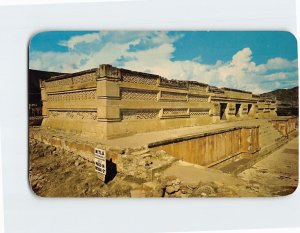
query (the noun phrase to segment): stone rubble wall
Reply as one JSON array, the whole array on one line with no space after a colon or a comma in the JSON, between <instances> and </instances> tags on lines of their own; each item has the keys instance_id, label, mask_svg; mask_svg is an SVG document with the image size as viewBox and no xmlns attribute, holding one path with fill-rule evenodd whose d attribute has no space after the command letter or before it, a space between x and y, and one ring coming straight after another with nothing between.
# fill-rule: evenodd
<instances>
[{"instance_id":1,"label":"stone rubble wall","mask_svg":"<svg viewBox=\"0 0 300 233\"><path fill-rule=\"evenodd\" d=\"M137 182L141 182L152 181L158 173L167 168L177 160L177 159L163 151L159 150L150 150L144 147L130 148L125 148L115 147L83 141L78 141L73 138L64 137L64 135L56 135L52 133L46 133L42 130L31 130L29 136L30 142L37 142L41 144L45 150L39 151L39 153L55 153L58 151L64 151L70 153L76 157L81 158L90 163L94 163L95 153L95 148L102 149L106 151L107 176L109 176L113 173L118 173L130 180ZM110 169L108 164L115 164ZM114 171L110 170L114 168Z\"/></svg>"}]
</instances>

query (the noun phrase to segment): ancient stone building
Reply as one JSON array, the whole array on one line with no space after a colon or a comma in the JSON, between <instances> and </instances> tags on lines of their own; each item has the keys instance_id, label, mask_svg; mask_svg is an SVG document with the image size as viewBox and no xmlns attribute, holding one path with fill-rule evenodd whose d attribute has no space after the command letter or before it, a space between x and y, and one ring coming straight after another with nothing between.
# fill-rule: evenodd
<instances>
[{"instance_id":1,"label":"ancient stone building","mask_svg":"<svg viewBox=\"0 0 300 233\"><path fill-rule=\"evenodd\" d=\"M46 127L99 137L99 139L108 139L138 133L214 123L221 121L233 121L244 118L270 118L276 116L276 99L263 98L250 92L226 88L220 88L193 81L185 81L171 80L155 75L117 68L110 65L101 65L98 68L70 74L55 76L41 83L41 90L43 105L43 126Z\"/></svg>"},{"instance_id":2,"label":"ancient stone building","mask_svg":"<svg viewBox=\"0 0 300 233\"><path fill-rule=\"evenodd\" d=\"M31 117L42 116L41 112L41 108L42 104L40 86L40 82L48 79L52 77L50 76L55 76L65 74L63 73L51 72L28 69L28 103L29 117Z\"/></svg>"}]
</instances>

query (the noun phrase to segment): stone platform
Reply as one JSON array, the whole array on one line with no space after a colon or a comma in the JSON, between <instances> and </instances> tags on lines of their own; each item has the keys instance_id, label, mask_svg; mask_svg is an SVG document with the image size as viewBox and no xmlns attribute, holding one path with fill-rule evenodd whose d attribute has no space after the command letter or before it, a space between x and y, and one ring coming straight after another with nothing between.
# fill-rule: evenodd
<instances>
[{"instance_id":1,"label":"stone platform","mask_svg":"<svg viewBox=\"0 0 300 233\"><path fill-rule=\"evenodd\" d=\"M151 148L151 150L158 150L165 149L160 146L198 138L217 134L224 132L232 131L244 128L259 127L259 133L258 142L259 147L255 152L258 150L263 151L267 153L284 143L286 139L286 135L282 135L272 124L277 119L272 119L272 123L269 119L250 119L231 122L226 121L222 122L203 126L185 127L177 129L173 129L146 133L142 133L120 138L108 140L103 140L93 137L73 134L56 130L51 130L43 128L30 128L29 136L42 142L62 148L69 151L75 152L79 155L92 162L94 157L94 148L99 147L107 150L108 159L117 160L117 158L127 150L136 151L140 151L144 149ZM282 122L284 118L280 117L280 121ZM221 160L213 162L221 162L223 161ZM234 154L229 156L230 157L234 156ZM236 137L233 134L232 137Z\"/></svg>"}]
</instances>

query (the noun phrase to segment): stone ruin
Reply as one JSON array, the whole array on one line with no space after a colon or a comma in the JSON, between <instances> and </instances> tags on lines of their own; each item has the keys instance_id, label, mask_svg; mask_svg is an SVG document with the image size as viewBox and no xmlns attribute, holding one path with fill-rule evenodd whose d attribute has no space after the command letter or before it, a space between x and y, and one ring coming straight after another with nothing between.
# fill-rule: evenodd
<instances>
[{"instance_id":1,"label":"stone ruin","mask_svg":"<svg viewBox=\"0 0 300 233\"><path fill-rule=\"evenodd\" d=\"M161 172L169 167L175 162L180 160L206 167L218 167L229 162L234 158L240 157L245 160L249 159L249 164L261 155L266 154L284 144L289 136L294 132L298 124L297 118L278 118L276 112L276 99L264 98L250 92L227 88L220 88L193 81L185 81L171 80L155 75L117 68L110 65L102 65L98 68L75 73L55 76L41 82L42 110L43 119L41 128L29 129L30 139L77 155L89 162L94 163L95 148L101 148L107 152L108 176L111 180L116 173L120 174L128 180L142 184L145 189L133 191L132 196L147 196L144 191L150 188L153 192L152 183L159 181L163 186L155 195L175 197L215 195L217 187L212 184L208 187L193 187L185 185L175 177L165 180L161 180ZM172 132L177 129L176 136L160 135L162 132Z\"/></svg>"}]
</instances>

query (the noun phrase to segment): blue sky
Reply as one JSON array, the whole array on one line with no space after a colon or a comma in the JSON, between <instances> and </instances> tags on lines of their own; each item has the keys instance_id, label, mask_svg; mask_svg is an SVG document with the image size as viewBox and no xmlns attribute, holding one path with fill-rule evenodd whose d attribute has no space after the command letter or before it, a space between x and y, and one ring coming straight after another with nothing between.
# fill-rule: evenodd
<instances>
[{"instance_id":1,"label":"blue sky","mask_svg":"<svg viewBox=\"0 0 300 233\"><path fill-rule=\"evenodd\" d=\"M49 31L36 34L31 40L29 50L29 68L34 69L62 72L74 72L97 67L101 64L107 63L120 67L144 72L155 73L170 79L193 80L221 87L228 87L242 89L259 93L281 88L290 88L298 85L297 50L297 43L293 35L287 32L274 31L264 32L255 31L251 32L235 31L229 32L185 31L77 31Z\"/></svg>"}]
</instances>

